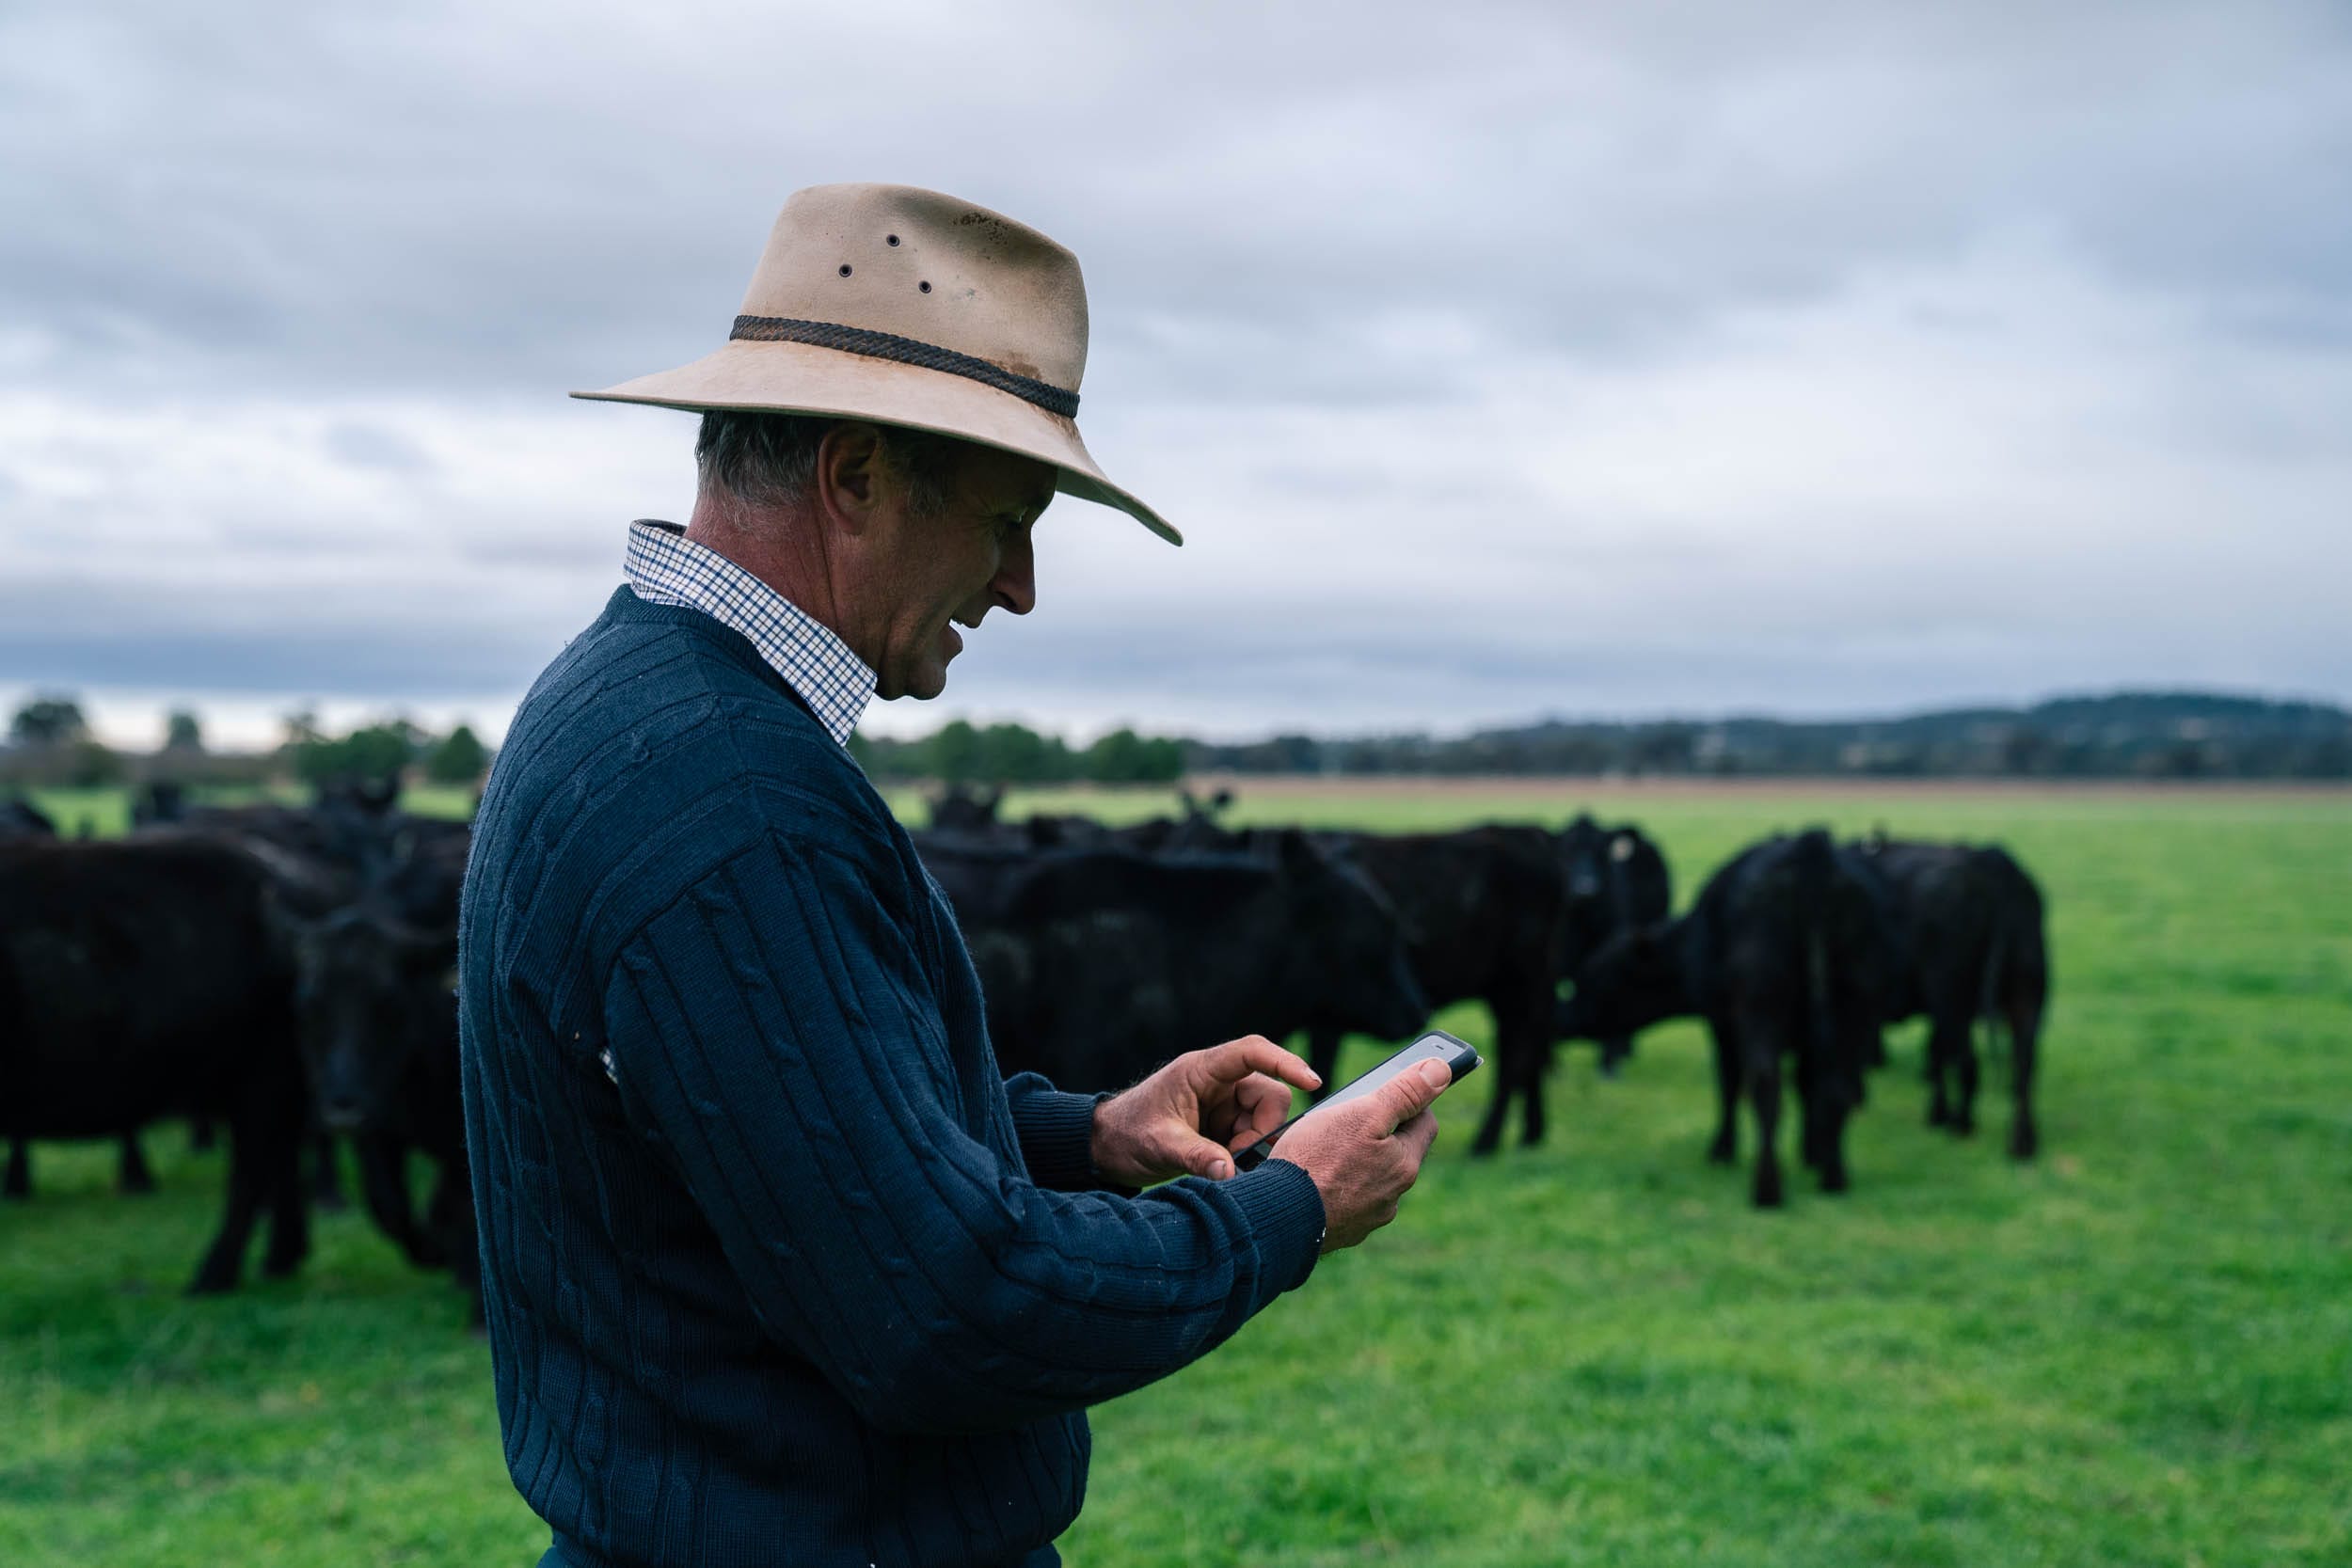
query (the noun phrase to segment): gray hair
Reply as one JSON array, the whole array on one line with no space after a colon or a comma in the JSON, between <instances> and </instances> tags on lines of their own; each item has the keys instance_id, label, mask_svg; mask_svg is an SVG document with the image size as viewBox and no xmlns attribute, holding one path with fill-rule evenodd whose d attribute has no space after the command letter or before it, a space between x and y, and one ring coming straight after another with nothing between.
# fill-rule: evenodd
<instances>
[{"instance_id":1,"label":"gray hair","mask_svg":"<svg viewBox=\"0 0 2352 1568\"><path fill-rule=\"evenodd\" d=\"M701 485L758 505L799 500L813 489L819 444L830 430L846 421L835 417L715 408L705 411L694 451ZM951 437L911 428L882 424L882 458L907 486L916 515L935 515L944 511L966 444Z\"/></svg>"}]
</instances>

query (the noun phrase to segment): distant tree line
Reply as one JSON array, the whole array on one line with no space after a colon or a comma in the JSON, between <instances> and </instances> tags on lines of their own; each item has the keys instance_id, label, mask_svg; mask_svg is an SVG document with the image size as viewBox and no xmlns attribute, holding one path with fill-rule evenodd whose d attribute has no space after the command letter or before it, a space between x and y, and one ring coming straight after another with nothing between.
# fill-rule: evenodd
<instances>
[{"instance_id":1,"label":"distant tree line","mask_svg":"<svg viewBox=\"0 0 2352 1568\"><path fill-rule=\"evenodd\" d=\"M2126 693L2052 701L2029 708L1951 710L1887 720L1799 721L1747 717L1715 721L1548 722L1442 740L1421 735L1330 739L1294 735L1239 745L1185 744L1190 769L1257 773L1954 777L2210 779L2344 779L2352 776L2352 713L2334 705L2192 693Z\"/></svg>"},{"instance_id":2,"label":"distant tree line","mask_svg":"<svg viewBox=\"0 0 2352 1568\"><path fill-rule=\"evenodd\" d=\"M1330 738L1294 734L1231 745L1117 731L1081 752L1016 723L977 728L959 720L927 737L853 742L861 761L876 777L937 779L951 783L1164 782L1189 773L1303 774L2042 778L2311 780L2352 779L2352 714L2337 706L2197 693L2126 693L2057 700L2027 708L1951 710L1887 720L1795 721L1749 717L1712 721L1552 721L1444 739L1422 734Z\"/></svg>"},{"instance_id":3,"label":"distant tree line","mask_svg":"<svg viewBox=\"0 0 2352 1568\"><path fill-rule=\"evenodd\" d=\"M306 712L288 718L284 741L274 750L251 752L214 752L205 747L200 718L193 710L178 709L167 716L165 744L152 753L123 753L106 746L94 735L78 699L67 692L36 695L19 706L9 721L7 745L0 748L0 786L93 787L164 779L197 786L259 786L287 779L314 784L330 780L375 780L416 776L432 783L461 785L475 784L486 770L492 752L469 725L460 723L446 735L436 735L397 718L330 736Z\"/></svg>"},{"instance_id":4,"label":"distant tree line","mask_svg":"<svg viewBox=\"0 0 2352 1568\"><path fill-rule=\"evenodd\" d=\"M890 779L929 778L950 784L990 783L1040 784L1083 782L1104 784L1166 784L1184 777L1188 763L1185 743L1171 738L1141 736L1126 727L1108 733L1084 748L1073 748L1058 736L1041 734L1015 722L978 727L959 719L925 737L914 739L856 736L850 749L871 776Z\"/></svg>"},{"instance_id":5,"label":"distant tree line","mask_svg":"<svg viewBox=\"0 0 2352 1568\"><path fill-rule=\"evenodd\" d=\"M1442 739L1421 734L1330 738L1294 734L1232 745L1118 729L1082 747L1015 722L977 726L960 719L923 737L853 736L850 751L875 778L969 784L1165 784L1193 772L1262 774L1803 776L2339 780L2352 778L2352 713L2335 705L2196 693L2148 692L2061 699L2021 709L1959 709L1886 720L1547 722ZM164 776L195 785L408 776L460 785L480 780L492 753L469 725L437 736L398 718L329 736L307 713L291 716L282 746L258 754L208 752L193 711L171 713L161 751L126 758L98 741L73 696L49 692L18 707L0 752L0 786L100 785Z\"/></svg>"}]
</instances>

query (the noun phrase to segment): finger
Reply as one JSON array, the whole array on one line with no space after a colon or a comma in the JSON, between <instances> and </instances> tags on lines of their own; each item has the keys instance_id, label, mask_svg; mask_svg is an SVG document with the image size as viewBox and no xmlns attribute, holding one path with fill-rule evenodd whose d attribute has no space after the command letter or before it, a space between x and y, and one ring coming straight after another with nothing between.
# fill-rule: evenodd
<instances>
[{"instance_id":1,"label":"finger","mask_svg":"<svg viewBox=\"0 0 2352 1568\"><path fill-rule=\"evenodd\" d=\"M1229 1140L1237 1148L1246 1147L1279 1128L1288 1118L1293 1101L1291 1086L1272 1078L1257 1074L1236 1090L1240 1107Z\"/></svg>"},{"instance_id":2,"label":"finger","mask_svg":"<svg viewBox=\"0 0 2352 1568\"><path fill-rule=\"evenodd\" d=\"M1450 1069L1442 1061L1429 1060L1399 1074L1370 1098L1378 1110L1377 1126L1384 1135L1424 1113L1453 1079Z\"/></svg>"},{"instance_id":3,"label":"finger","mask_svg":"<svg viewBox=\"0 0 2352 1568\"><path fill-rule=\"evenodd\" d=\"M1232 1152L1218 1144L1206 1138L1194 1137L1185 1144L1179 1155L1182 1167L1190 1173L1214 1181L1222 1181L1230 1179L1236 1173Z\"/></svg>"},{"instance_id":4,"label":"finger","mask_svg":"<svg viewBox=\"0 0 2352 1568\"><path fill-rule=\"evenodd\" d=\"M1323 1081L1302 1058L1261 1036L1250 1036L1214 1047L1202 1053L1213 1078L1226 1082L1239 1082L1253 1073L1263 1073L1302 1089L1317 1088Z\"/></svg>"}]
</instances>

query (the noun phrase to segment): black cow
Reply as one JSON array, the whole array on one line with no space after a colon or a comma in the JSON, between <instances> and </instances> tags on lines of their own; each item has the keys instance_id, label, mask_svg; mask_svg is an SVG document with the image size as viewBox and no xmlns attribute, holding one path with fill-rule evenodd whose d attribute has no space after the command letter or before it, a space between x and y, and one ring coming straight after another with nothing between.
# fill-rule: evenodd
<instances>
[{"instance_id":1,"label":"black cow","mask_svg":"<svg viewBox=\"0 0 2352 1568\"><path fill-rule=\"evenodd\" d=\"M954 784L929 800L930 824L934 832L966 834L987 834L998 827L998 812L1006 793L1000 785L984 791L963 784Z\"/></svg>"},{"instance_id":2,"label":"black cow","mask_svg":"<svg viewBox=\"0 0 2352 1568\"><path fill-rule=\"evenodd\" d=\"M1895 841L1875 837L1855 848L1885 880L1902 919L1907 949L1902 983L1889 1006L1888 1022L1924 1014L1930 1022L1926 1069L1931 1089L1927 1120L1964 1137L1974 1132L1979 1067L1972 1033L1979 1018L2009 1031L2014 1099L2009 1150L2018 1160L2033 1158L2039 1144L2031 1102L2041 1024L2048 995L2049 969L2042 894L2031 877L2001 847Z\"/></svg>"},{"instance_id":3,"label":"black cow","mask_svg":"<svg viewBox=\"0 0 2352 1568\"><path fill-rule=\"evenodd\" d=\"M1544 1135L1543 1075L1549 1062L1566 896L1551 835L1537 828L1484 827L1445 833L1389 836L1367 834L1339 835L1346 852L1389 896L1406 933L1410 968L1433 1007L1472 999L1485 1002L1495 1019L1496 1085L1471 1150L1484 1155L1499 1148L1512 1098L1522 1101L1524 1144L1537 1145ZM1336 1070L1340 1030L1316 1030L1311 1047L1312 1064L1329 1085Z\"/></svg>"},{"instance_id":4,"label":"black cow","mask_svg":"<svg viewBox=\"0 0 2352 1568\"><path fill-rule=\"evenodd\" d=\"M382 910L363 907L342 911L319 922L289 923L297 975L296 1008L303 1053L320 1120L328 1131L350 1137L358 1152L366 1204L378 1226L418 1267L452 1267L460 1284L479 1295L479 1269L464 1135L454 999L448 979L455 956L454 935L414 930ZM420 1152L437 1166L437 1185L421 1223L415 1213L405 1174L409 1153Z\"/></svg>"},{"instance_id":5,"label":"black cow","mask_svg":"<svg viewBox=\"0 0 2352 1568\"><path fill-rule=\"evenodd\" d=\"M432 935L453 934L457 927L459 897L470 847L471 830L467 822L404 816L392 826L389 860L368 879L362 897L395 921Z\"/></svg>"},{"instance_id":6,"label":"black cow","mask_svg":"<svg viewBox=\"0 0 2352 1568\"><path fill-rule=\"evenodd\" d=\"M22 798L0 800L0 842L55 841L58 837L53 819ZM117 1188L124 1194L142 1195L153 1193L155 1184L135 1132L127 1131L120 1133ZM0 1196L22 1201L31 1196L31 1161L29 1138L10 1137L5 1177L0 1177Z\"/></svg>"},{"instance_id":7,"label":"black cow","mask_svg":"<svg viewBox=\"0 0 2352 1568\"><path fill-rule=\"evenodd\" d=\"M1671 878L1661 851L1636 825L1603 826L1587 814L1581 814L1558 835L1557 842L1567 897L1563 968L1565 974L1617 935L1666 919L1672 909ZM1599 1040L1599 1071L1613 1078L1633 1047L1629 1035Z\"/></svg>"},{"instance_id":8,"label":"black cow","mask_svg":"<svg viewBox=\"0 0 2352 1568\"><path fill-rule=\"evenodd\" d=\"M234 1289L254 1223L265 1206L273 1216L263 1269L273 1276L293 1273L309 1253L308 1213L297 1175L306 1095L292 1008L292 969L266 915L272 879L258 860L231 846L195 837L136 842L0 847L0 1129L12 1137L111 1137L166 1116L210 1115L228 1127L230 1143L224 1221L190 1288L192 1294Z\"/></svg>"},{"instance_id":9,"label":"black cow","mask_svg":"<svg viewBox=\"0 0 2352 1568\"><path fill-rule=\"evenodd\" d=\"M1025 855L953 841L923 840L925 861L951 898L981 978L993 1039L1003 1068L1042 1071L1067 1089L1121 1088L1180 1053L1255 1032L1279 1039L1299 1028L1362 1029L1388 1035L1410 1034L1428 1011L1407 968L1395 915L1376 888L1300 833L1275 838L1264 855L1144 855L1116 847Z\"/></svg>"},{"instance_id":10,"label":"black cow","mask_svg":"<svg viewBox=\"0 0 2352 1568\"><path fill-rule=\"evenodd\" d=\"M0 842L37 839L54 839L58 835L54 820L28 800L14 797L0 800Z\"/></svg>"},{"instance_id":11,"label":"black cow","mask_svg":"<svg viewBox=\"0 0 2352 1568\"><path fill-rule=\"evenodd\" d=\"M1827 1192L1844 1191L1848 1181L1842 1145L1844 1123L1862 1100L1864 1065L1900 975L1892 912L1871 868L1817 830L1756 845L1717 871L1685 917L1616 937L1577 971L1573 994L1561 1006L1561 1034L1589 1039L1630 1033L1669 1017L1693 1015L1707 1019L1713 1039L1721 1117L1708 1158L1726 1164L1737 1159L1737 1104L1744 1092L1756 1118L1759 1143L1752 1195L1756 1207L1778 1207L1784 1200L1776 1141L1783 1057L1794 1057L1804 1127L1803 1154Z\"/></svg>"}]
</instances>

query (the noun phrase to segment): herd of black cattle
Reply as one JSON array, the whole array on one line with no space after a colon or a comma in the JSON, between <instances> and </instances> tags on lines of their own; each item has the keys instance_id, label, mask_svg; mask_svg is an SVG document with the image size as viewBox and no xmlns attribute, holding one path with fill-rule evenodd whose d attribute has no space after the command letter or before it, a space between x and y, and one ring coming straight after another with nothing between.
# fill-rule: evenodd
<instances>
[{"instance_id":1,"label":"herd of black cattle","mask_svg":"<svg viewBox=\"0 0 2352 1568\"><path fill-rule=\"evenodd\" d=\"M2005 1032L2013 1090L2010 1153L2036 1153L2031 1087L2049 976L2041 894L2000 847L1831 838L1820 830L1758 842L1720 868L1677 919L1664 858L1641 830L1579 817L1561 832L1510 825L1403 835L1230 828L1187 794L1184 816L1115 829L1082 816L998 821L995 796L951 790L915 841L968 939L1002 1070L1039 1069L1068 1089L1121 1087L1184 1050L1248 1034L1309 1035L1312 1065L1329 1081L1343 1034L1410 1037L1439 1006L1482 1001L1494 1016L1495 1084L1473 1150L1496 1150L1516 1101L1527 1144L1544 1137L1544 1079L1559 1041L1594 1040L1603 1073L1618 1072L1641 1029L1673 1016L1703 1018L1712 1035L1721 1115L1709 1158L1734 1162L1741 1100L1757 1123L1754 1202L1784 1201L1776 1133L1785 1069L1799 1103L1802 1157L1828 1192L1847 1185L1842 1136L1892 1022L1928 1018L1929 1121L1964 1135L1974 1129L1979 1022ZM0 1133L9 1141L7 1196L30 1196L29 1140L118 1138L124 1190L149 1187L139 1130L172 1117L228 1132L226 1213L190 1291L232 1290L256 1224L269 1217L264 1272L289 1274L308 1256L310 1206L340 1203L335 1140L350 1142L369 1214L412 1260L475 1287L475 1240L463 1143L451 977L469 828L403 812L392 790L325 790L314 805L194 806L166 787L148 791L124 839L68 841L24 801L0 801ZM437 1166L421 1214L407 1181L412 1155Z\"/></svg>"}]
</instances>

